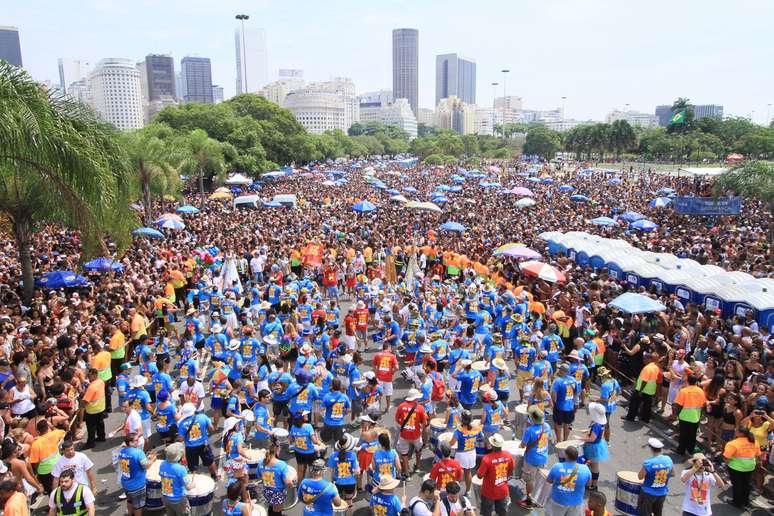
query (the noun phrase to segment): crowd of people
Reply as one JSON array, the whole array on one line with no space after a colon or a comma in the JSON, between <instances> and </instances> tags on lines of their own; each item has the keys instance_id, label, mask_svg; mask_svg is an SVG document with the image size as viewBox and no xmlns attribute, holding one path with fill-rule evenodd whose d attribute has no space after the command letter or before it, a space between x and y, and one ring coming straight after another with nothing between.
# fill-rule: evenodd
<instances>
[{"instance_id":1,"label":"crowd of people","mask_svg":"<svg viewBox=\"0 0 774 516\"><path fill-rule=\"evenodd\" d=\"M42 495L52 514L94 514L98 488L88 450L107 440L115 441L114 462L129 515L162 506L171 515L189 514L194 503L212 503L213 493L223 486L226 494L214 500L224 515L250 515L256 506L275 516L297 503L310 515L351 514L355 502L365 499L376 516L507 514L516 477L522 509L544 509L547 515L606 514L612 504L598 488L600 477L615 481L616 472L605 468L609 443L624 431L622 420L649 422L656 416L676 425L677 448L670 455L687 460L674 465L659 439L648 441L653 457L631 467L640 482L638 514L661 515L670 479L678 474L685 487L684 512L701 516L710 514L711 490L732 486L729 504L748 506L751 492L764 494L771 438L774 367L770 329L756 322L753 313L728 319L662 291L648 291L668 308L665 312L630 316L607 305L628 287L599 270L578 266L565 256L550 257L538 235L544 231L590 230L589 219L632 211L646 212L659 228L647 233L630 230L625 223L597 230L606 237L626 239L639 248L682 256L761 277L772 276L772 256L766 240L770 219L763 205L745 201L742 216L706 221L647 206L656 191L668 187L681 194L705 194L709 185L692 179L630 171L579 174L580 165L501 163L485 170L492 187L470 178L447 196L441 213L407 209L390 198L392 188L420 201L460 172L457 167L407 168L396 162L319 164L260 185L260 197L295 193L299 203L293 208L236 209L227 201L208 201L198 213L182 216L183 230L165 230L163 239L138 238L117 260L120 270L91 272L87 286L57 290L37 289L31 302L23 301L19 267L9 238L0 267L0 382L6 400L0 404L0 431L3 435L0 495L7 516L21 515ZM41 227L31 250L37 276L56 270L77 270L83 260L77 233L54 226ZM555 284L526 274L516 261L493 252L511 241L539 250L567 279ZM518 207L508 189L525 186L534 190L535 207ZM398 488L413 476L426 477L413 498ZM572 428L578 409L587 407L591 422L587 429ZM574 203L559 185L568 184L593 202ZM351 210L362 199L379 206L366 214ZM464 233L439 230L446 220L465 225ZM553 184L526 182L528 173L553 178ZM108 414L121 411L120 426L106 429ZM624 394L630 393L626 415L617 407ZM371 176L378 177L388 188L375 188ZM548 467L555 450L562 459Z\"/></svg>"}]
</instances>

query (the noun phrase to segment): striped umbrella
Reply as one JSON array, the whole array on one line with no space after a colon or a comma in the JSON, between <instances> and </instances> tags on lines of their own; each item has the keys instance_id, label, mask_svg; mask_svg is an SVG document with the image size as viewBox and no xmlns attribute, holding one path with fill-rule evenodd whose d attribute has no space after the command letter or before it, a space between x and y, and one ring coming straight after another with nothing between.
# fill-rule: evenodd
<instances>
[{"instance_id":1,"label":"striped umbrella","mask_svg":"<svg viewBox=\"0 0 774 516\"><path fill-rule=\"evenodd\" d=\"M521 264L520 269L526 275L536 277L545 281L553 283L562 283L566 281L564 274L554 267L544 263L536 261L529 261Z\"/></svg>"}]
</instances>

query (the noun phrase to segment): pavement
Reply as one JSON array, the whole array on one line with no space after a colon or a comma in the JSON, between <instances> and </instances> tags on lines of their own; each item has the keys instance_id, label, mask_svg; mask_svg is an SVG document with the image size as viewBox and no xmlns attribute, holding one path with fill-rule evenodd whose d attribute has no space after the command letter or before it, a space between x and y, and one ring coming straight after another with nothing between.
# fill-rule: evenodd
<instances>
[{"instance_id":1,"label":"pavement","mask_svg":"<svg viewBox=\"0 0 774 516\"><path fill-rule=\"evenodd\" d=\"M668 452L669 448L675 445L667 427L656 421L648 425L623 420L625 409L619 408L612 418L609 460L602 464L598 489L608 497L607 509L613 514L621 514L613 507L616 496L616 475L618 471L639 471L643 460L651 456L646 443L649 437L657 437L665 441L667 452L675 461L675 475L669 483L670 490L664 509L664 515L680 515L684 491L679 475L685 466L683 460ZM96 506L98 515L126 515L126 503L118 498L122 492L111 459L111 451L121 446L121 438L115 437L85 452L95 464L98 488ZM761 497L753 501L755 507L747 511L742 511L724 502L730 493L729 488L721 492L714 489L712 511L716 516L747 515L755 516L773 514L772 509ZM432 452L426 447L422 454L421 473L415 473L394 492L400 497L404 492L408 501L418 493L424 473L429 472L434 459ZM390 426L394 426L394 406L401 402L410 386L396 373L393 406L381 419ZM353 515L362 516L371 514L368 504L368 493L360 493L355 501ZM591 421L585 410L579 409L574 426L576 432L586 428ZM523 510L511 502L508 515L543 514L543 509ZM213 514L220 515L224 490L222 485L216 490L213 506ZM113 412L105 422L109 432L123 421L123 414ZM509 411L512 417L518 402L512 398L519 396L514 381L511 385L511 400L509 404ZM514 503L524 485L520 480L512 480L512 494ZM300 503L283 514L294 516L303 515L303 504ZM375 352L373 348L365 354L365 364L369 366ZM218 449L217 439L222 435L218 432L210 440L213 451ZM549 464L554 464L558 459L552 447ZM480 418L483 411L479 405L474 411L474 418ZM511 431L504 431L505 439L512 439ZM287 459L290 465L295 466L295 459ZM342 313L346 313L347 303L343 303ZM163 447L157 446L153 451L160 452ZM285 451L282 458L290 457ZM35 514L43 514L39 509ZM360 432L352 431L355 436Z\"/></svg>"}]
</instances>

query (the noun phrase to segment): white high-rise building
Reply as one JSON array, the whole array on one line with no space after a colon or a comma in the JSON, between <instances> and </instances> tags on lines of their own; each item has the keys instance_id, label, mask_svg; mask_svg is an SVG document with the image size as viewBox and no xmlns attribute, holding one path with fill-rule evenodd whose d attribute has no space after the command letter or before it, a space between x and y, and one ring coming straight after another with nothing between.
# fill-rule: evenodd
<instances>
[{"instance_id":1,"label":"white high-rise building","mask_svg":"<svg viewBox=\"0 0 774 516\"><path fill-rule=\"evenodd\" d=\"M90 84L88 79L85 78L78 81L72 82L68 87L67 94L69 97L87 105L92 105Z\"/></svg>"},{"instance_id":2,"label":"white high-rise building","mask_svg":"<svg viewBox=\"0 0 774 516\"><path fill-rule=\"evenodd\" d=\"M267 48L266 43L266 33L264 29L256 28L244 28L244 32L241 27L235 30L236 70L236 90L237 94L248 92L259 92L269 81Z\"/></svg>"},{"instance_id":3,"label":"white high-rise building","mask_svg":"<svg viewBox=\"0 0 774 516\"><path fill-rule=\"evenodd\" d=\"M319 134L328 130L339 129L346 132L353 123L359 120L359 104L355 92L355 86L351 79L345 78L337 78L326 82L312 83L299 89L289 92L285 98L284 107L292 112L298 121L311 133Z\"/></svg>"},{"instance_id":4,"label":"white high-rise building","mask_svg":"<svg viewBox=\"0 0 774 516\"><path fill-rule=\"evenodd\" d=\"M79 60L63 58L58 58L59 84L60 89L65 93L68 93L68 89L71 84L87 77L89 63Z\"/></svg>"},{"instance_id":5,"label":"white high-rise building","mask_svg":"<svg viewBox=\"0 0 774 516\"><path fill-rule=\"evenodd\" d=\"M212 89L213 103L216 104L220 103L224 101L224 90L222 86L218 85L212 85Z\"/></svg>"},{"instance_id":6,"label":"white high-rise building","mask_svg":"<svg viewBox=\"0 0 774 516\"><path fill-rule=\"evenodd\" d=\"M103 119L120 129L131 129L143 127L143 106L140 73L137 69L133 60L121 58L106 58L99 61L89 76L89 83L92 106Z\"/></svg>"},{"instance_id":7,"label":"white high-rise building","mask_svg":"<svg viewBox=\"0 0 774 516\"><path fill-rule=\"evenodd\" d=\"M473 108L475 113L474 124L474 133L481 135L493 135L493 123L495 123L495 119L492 108L474 106Z\"/></svg>"},{"instance_id":8,"label":"white high-rise building","mask_svg":"<svg viewBox=\"0 0 774 516\"><path fill-rule=\"evenodd\" d=\"M417 120L418 124L424 124L431 127L434 126L434 110L427 108L419 108L418 111Z\"/></svg>"},{"instance_id":9,"label":"white high-rise building","mask_svg":"<svg viewBox=\"0 0 774 516\"><path fill-rule=\"evenodd\" d=\"M288 93L292 91L297 90L304 87L304 79L290 78L288 79L281 79L270 83L264 86L259 93L262 96L271 102L280 106L284 106L285 99Z\"/></svg>"},{"instance_id":10,"label":"white high-rise building","mask_svg":"<svg viewBox=\"0 0 774 516\"><path fill-rule=\"evenodd\" d=\"M651 128L659 126L659 118L653 114L629 110L622 111L614 110L606 115L605 122L611 124L618 120L625 120L633 126L639 125L644 128Z\"/></svg>"},{"instance_id":11,"label":"white high-rise building","mask_svg":"<svg viewBox=\"0 0 774 516\"><path fill-rule=\"evenodd\" d=\"M380 122L385 125L390 125L399 127L405 131L413 140L417 135L417 121L412 112L408 99L397 99L393 102L390 102L377 105L374 103L362 103L363 97L361 95L360 112L360 122Z\"/></svg>"}]
</instances>

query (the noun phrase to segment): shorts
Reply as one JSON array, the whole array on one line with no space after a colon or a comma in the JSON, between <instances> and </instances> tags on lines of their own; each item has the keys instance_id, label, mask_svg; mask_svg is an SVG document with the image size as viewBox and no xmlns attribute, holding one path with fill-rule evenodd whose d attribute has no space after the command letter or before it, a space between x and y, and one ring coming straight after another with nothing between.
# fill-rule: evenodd
<instances>
[{"instance_id":1,"label":"shorts","mask_svg":"<svg viewBox=\"0 0 774 516\"><path fill-rule=\"evenodd\" d=\"M190 506L187 497L183 496L180 501L172 501L162 495L162 502L166 511L166 515L173 514L176 516L185 516L190 514Z\"/></svg>"},{"instance_id":2,"label":"shorts","mask_svg":"<svg viewBox=\"0 0 774 516\"><path fill-rule=\"evenodd\" d=\"M545 512L546 516L583 516L583 504L569 506L561 505L555 502L550 497L545 506Z\"/></svg>"},{"instance_id":3,"label":"shorts","mask_svg":"<svg viewBox=\"0 0 774 516\"><path fill-rule=\"evenodd\" d=\"M351 406L352 413L357 415L362 413L363 407L362 400L358 399L353 399L351 403L352 407Z\"/></svg>"},{"instance_id":4,"label":"shorts","mask_svg":"<svg viewBox=\"0 0 774 516\"><path fill-rule=\"evenodd\" d=\"M538 472L542 466L531 465L524 460L522 470L522 479L526 482L532 483L533 485L537 477Z\"/></svg>"},{"instance_id":5,"label":"shorts","mask_svg":"<svg viewBox=\"0 0 774 516\"><path fill-rule=\"evenodd\" d=\"M338 297L338 287L334 285L335 286L331 286L327 287L327 293L328 297Z\"/></svg>"},{"instance_id":6,"label":"shorts","mask_svg":"<svg viewBox=\"0 0 774 516\"><path fill-rule=\"evenodd\" d=\"M346 344L348 350L354 351L357 347L356 339L355 335L345 335L342 337L342 341Z\"/></svg>"},{"instance_id":7,"label":"shorts","mask_svg":"<svg viewBox=\"0 0 774 516\"><path fill-rule=\"evenodd\" d=\"M170 425L167 431L163 432L158 432L162 439L168 441L174 441L178 434L178 430L177 425Z\"/></svg>"},{"instance_id":8,"label":"shorts","mask_svg":"<svg viewBox=\"0 0 774 516\"><path fill-rule=\"evenodd\" d=\"M296 460L297 464L312 465L317 457L317 453L300 453L296 451L294 453Z\"/></svg>"},{"instance_id":9,"label":"shorts","mask_svg":"<svg viewBox=\"0 0 774 516\"><path fill-rule=\"evenodd\" d=\"M283 415L289 415L288 402L286 401L273 401L272 406L273 414L275 418L280 417Z\"/></svg>"},{"instance_id":10,"label":"shorts","mask_svg":"<svg viewBox=\"0 0 774 516\"><path fill-rule=\"evenodd\" d=\"M365 342L367 339L367 330L356 330L356 335L357 339L358 339Z\"/></svg>"},{"instance_id":11,"label":"shorts","mask_svg":"<svg viewBox=\"0 0 774 516\"><path fill-rule=\"evenodd\" d=\"M356 489L356 485L352 484L344 485L336 483L336 487L338 491L340 497L345 500L350 500L354 497Z\"/></svg>"},{"instance_id":12,"label":"shorts","mask_svg":"<svg viewBox=\"0 0 774 516\"><path fill-rule=\"evenodd\" d=\"M468 451L457 451L455 455L455 460L457 460L463 469L474 469L476 465L476 461L477 457L475 450L470 450Z\"/></svg>"},{"instance_id":13,"label":"shorts","mask_svg":"<svg viewBox=\"0 0 774 516\"><path fill-rule=\"evenodd\" d=\"M378 382L381 387L382 387L383 393L386 396L392 396L394 391L393 390L393 383L391 382L386 382L379 380Z\"/></svg>"},{"instance_id":14,"label":"shorts","mask_svg":"<svg viewBox=\"0 0 774 516\"><path fill-rule=\"evenodd\" d=\"M185 452L186 460L189 471L195 472L199 465L200 458L205 467L209 467L214 461L212 451L208 443L203 445L186 447Z\"/></svg>"},{"instance_id":15,"label":"shorts","mask_svg":"<svg viewBox=\"0 0 774 516\"><path fill-rule=\"evenodd\" d=\"M145 507L146 503L146 488L144 485L142 488L132 491L125 491L128 503L131 504L134 509L141 509Z\"/></svg>"},{"instance_id":16,"label":"shorts","mask_svg":"<svg viewBox=\"0 0 774 516\"><path fill-rule=\"evenodd\" d=\"M397 452L401 455L409 455L411 451L411 447L413 446L415 452L421 450L423 445L423 441L421 437L417 439L413 440L409 440L399 437L396 443L395 448Z\"/></svg>"},{"instance_id":17,"label":"shorts","mask_svg":"<svg viewBox=\"0 0 774 516\"><path fill-rule=\"evenodd\" d=\"M508 514L507 509L509 498L510 497L506 497L498 500L492 500L482 496L481 499L481 514L487 516L491 515L494 510L494 514L499 515L504 515Z\"/></svg>"},{"instance_id":18,"label":"shorts","mask_svg":"<svg viewBox=\"0 0 774 516\"><path fill-rule=\"evenodd\" d=\"M555 408L553 412L553 420L556 424L561 425L569 425L573 423L575 418L575 414L574 411L568 411L560 410Z\"/></svg>"},{"instance_id":19,"label":"shorts","mask_svg":"<svg viewBox=\"0 0 774 516\"><path fill-rule=\"evenodd\" d=\"M152 422L150 418L148 419L142 419L142 422L143 436L145 439L149 439L153 433L152 428Z\"/></svg>"},{"instance_id":20,"label":"shorts","mask_svg":"<svg viewBox=\"0 0 774 516\"><path fill-rule=\"evenodd\" d=\"M343 425L331 425L325 424L321 433L321 437L324 442L332 444L337 442L343 436L344 430Z\"/></svg>"}]
</instances>

